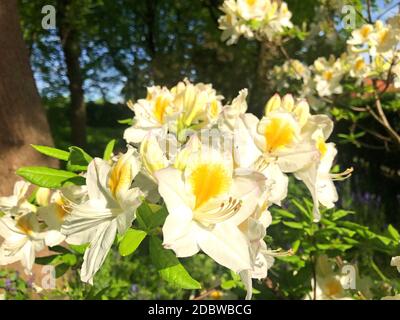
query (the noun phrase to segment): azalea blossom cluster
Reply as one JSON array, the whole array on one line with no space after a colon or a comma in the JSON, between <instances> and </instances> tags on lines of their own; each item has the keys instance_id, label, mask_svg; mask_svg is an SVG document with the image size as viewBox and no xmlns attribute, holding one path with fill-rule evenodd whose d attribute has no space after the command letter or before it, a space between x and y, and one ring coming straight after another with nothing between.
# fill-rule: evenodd
<instances>
[{"instance_id":1,"label":"azalea blossom cluster","mask_svg":"<svg viewBox=\"0 0 400 320\"><path fill-rule=\"evenodd\" d=\"M313 65L308 66L297 60L288 60L281 66L276 66L273 71L272 78L284 80L287 77L301 81L302 85L301 92L303 97L311 98L311 96L326 97L343 93L343 82L346 80L353 80L359 86L366 78L377 79L385 79L385 81L393 81L393 85L398 89L400 86L400 56L398 50L399 48L400 16L397 15L388 19L386 24L379 20L373 24L365 24L352 32L351 37L347 40L348 50L337 58L332 55L328 58L320 57L314 61ZM289 86L288 82L280 81L281 86Z\"/></svg>"},{"instance_id":2,"label":"azalea blossom cluster","mask_svg":"<svg viewBox=\"0 0 400 320\"><path fill-rule=\"evenodd\" d=\"M292 28L293 26L290 20L292 15L285 2L273 0L225 0L221 9L225 14L219 18L219 28L223 30L222 37L223 42L227 40L227 44L235 44L242 35L248 39L267 39L270 41L284 32L285 28Z\"/></svg>"},{"instance_id":3,"label":"azalea blossom cluster","mask_svg":"<svg viewBox=\"0 0 400 320\"><path fill-rule=\"evenodd\" d=\"M51 246L65 242L75 245L89 244L86 249L80 275L83 282L93 283L94 276L103 263L117 235L123 236L136 218L136 210L143 201L165 204L169 212L162 227L163 246L174 251L177 257L190 257L202 251L218 263L240 275L251 297L252 279L265 278L274 261L274 256L288 253L270 250L263 239L272 220L269 207L274 204L279 206L287 196L289 173L305 183L313 198L315 222L320 219L319 205L332 208L338 197L333 181L343 179L351 175L351 168L340 174L331 174L330 170L337 152L333 143L327 142L333 127L332 121L325 115L311 115L308 103L288 95L281 97L276 94L265 105L264 116L260 119L247 111L247 89L243 89L231 103L225 104L211 84L193 83L186 79L172 88L154 86L147 88L147 97L129 105L135 113L132 126L125 131L124 138L128 144L126 153L115 155L109 161L94 157L83 174L87 183L82 186L67 184L59 190L40 189L35 193L36 205L31 204L27 182L17 182L13 196L0 198L0 235L5 239L0 248L0 264L4 265L20 260L29 272L32 267L36 253L46 245Z\"/></svg>"}]
</instances>

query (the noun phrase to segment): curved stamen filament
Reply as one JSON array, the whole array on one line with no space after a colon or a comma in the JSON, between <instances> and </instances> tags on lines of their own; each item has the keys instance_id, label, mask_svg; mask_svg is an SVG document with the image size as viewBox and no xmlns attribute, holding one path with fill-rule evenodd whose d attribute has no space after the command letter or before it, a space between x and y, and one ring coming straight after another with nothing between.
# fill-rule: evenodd
<instances>
[{"instance_id":1,"label":"curved stamen filament","mask_svg":"<svg viewBox=\"0 0 400 320\"><path fill-rule=\"evenodd\" d=\"M234 215L241 208L242 202L241 200L233 199L231 196L227 201L220 203L220 205L210 209L206 207L196 211L194 215L195 220L203 224L208 225L213 224L224 221L228 219Z\"/></svg>"},{"instance_id":2,"label":"curved stamen filament","mask_svg":"<svg viewBox=\"0 0 400 320\"><path fill-rule=\"evenodd\" d=\"M334 174L330 174L331 179L335 181L341 181L346 179L349 178L354 170L353 167L349 167L351 168L347 168L344 172Z\"/></svg>"}]
</instances>

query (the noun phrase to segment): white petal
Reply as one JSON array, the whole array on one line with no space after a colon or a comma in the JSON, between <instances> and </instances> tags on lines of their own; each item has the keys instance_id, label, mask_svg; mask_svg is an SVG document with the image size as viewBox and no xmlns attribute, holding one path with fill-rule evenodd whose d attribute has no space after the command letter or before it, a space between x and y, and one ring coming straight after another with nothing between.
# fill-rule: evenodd
<instances>
[{"instance_id":1,"label":"white petal","mask_svg":"<svg viewBox=\"0 0 400 320\"><path fill-rule=\"evenodd\" d=\"M244 270L239 273L241 279L246 289L246 300L251 300L252 296L252 290L253 288L252 283L251 272L248 270Z\"/></svg>"},{"instance_id":2,"label":"white petal","mask_svg":"<svg viewBox=\"0 0 400 320\"><path fill-rule=\"evenodd\" d=\"M243 233L235 226L229 223L222 223L216 225L211 231L200 227L197 228L197 241L202 251L203 251L218 263L238 273L243 270L250 269L251 267L249 251L249 244Z\"/></svg>"},{"instance_id":3,"label":"white petal","mask_svg":"<svg viewBox=\"0 0 400 320\"><path fill-rule=\"evenodd\" d=\"M64 236L61 232L54 230L49 230L51 231L47 231L45 235L45 243L46 245L51 247L57 245L61 243L65 240L65 234Z\"/></svg>"},{"instance_id":4,"label":"white petal","mask_svg":"<svg viewBox=\"0 0 400 320\"><path fill-rule=\"evenodd\" d=\"M88 166L87 173L86 182L88 190L89 199L93 201L98 202L100 206L106 206L107 203L110 202L111 198L109 191L107 187L108 180L108 176L110 169L110 165L105 161L99 158L93 159Z\"/></svg>"},{"instance_id":5,"label":"white petal","mask_svg":"<svg viewBox=\"0 0 400 320\"><path fill-rule=\"evenodd\" d=\"M89 246L86 250L84 256L84 260L81 271L81 280L88 283L93 284L93 278L95 274L100 268L104 261L114 241L116 235L117 227L115 221L111 222L104 222L98 227L94 238L91 242Z\"/></svg>"},{"instance_id":6,"label":"white petal","mask_svg":"<svg viewBox=\"0 0 400 320\"><path fill-rule=\"evenodd\" d=\"M236 169L234 174L234 178L233 183L231 189L231 194L234 198L242 201L242 205L238 212L229 219L229 221L237 225L241 223L251 215L254 211L257 205L259 200L265 189L265 177L261 174L254 171L243 169Z\"/></svg>"},{"instance_id":7,"label":"white petal","mask_svg":"<svg viewBox=\"0 0 400 320\"><path fill-rule=\"evenodd\" d=\"M189 257L199 252L200 248L197 243L196 239L196 235L194 227L195 222L192 222L187 225L185 230L182 228L181 232L182 236L178 238L168 240L164 235L171 235L176 232L171 231L173 220L170 215L166 222L166 224L168 219L168 226L164 225L163 230L164 236L164 240L163 244L165 248L172 249L175 253L177 257ZM170 229L167 231L165 230Z\"/></svg>"}]
</instances>

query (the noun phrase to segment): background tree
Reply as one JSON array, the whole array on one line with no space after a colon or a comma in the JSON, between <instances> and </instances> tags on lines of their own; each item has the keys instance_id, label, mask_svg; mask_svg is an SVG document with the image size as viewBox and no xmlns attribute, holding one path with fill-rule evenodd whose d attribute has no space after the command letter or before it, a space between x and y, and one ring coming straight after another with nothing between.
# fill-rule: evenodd
<instances>
[{"instance_id":1,"label":"background tree","mask_svg":"<svg viewBox=\"0 0 400 320\"><path fill-rule=\"evenodd\" d=\"M26 165L55 165L54 161L40 155L31 148L30 143L52 145L52 140L44 109L37 91L31 69L29 64L28 51L23 41L16 1L1 1L0 7L0 94L0 196L10 193L16 179L15 171L18 167Z\"/></svg>"}]
</instances>

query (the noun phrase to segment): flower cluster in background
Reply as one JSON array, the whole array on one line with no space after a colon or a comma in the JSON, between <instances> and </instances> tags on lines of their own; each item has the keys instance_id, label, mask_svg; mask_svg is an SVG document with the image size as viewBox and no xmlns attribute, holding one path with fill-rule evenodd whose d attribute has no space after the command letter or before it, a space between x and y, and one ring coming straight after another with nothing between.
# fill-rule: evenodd
<instances>
[{"instance_id":1,"label":"flower cluster in background","mask_svg":"<svg viewBox=\"0 0 400 320\"><path fill-rule=\"evenodd\" d=\"M222 39L223 41L227 40L227 44L235 44L241 36L249 39L261 39L265 38L271 41L277 36L284 32L285 28L290 28L293 26L290 20L292 15L285 2L273 0L228 0L223 3L221 9L225 14L219 18L219 28L223 30Z\"/></svg>"},{"instance_id":2,"label":"flower cluster in background","mask_svg":"<svg viewBox=\"0 0 400 320\"><path fill-rule=\"evenodd\" d=\"M365 24L352 32L350 37L347 41L348 49L340 57L336 58L332 55L328 58L320 57L314 61L313 65L308 66L295 59L288 60L281 66L275 66L271 77L280 87L290 86L287 82L288 79L300 80L302 84L300 95L314 100L341 94L344 92L343 87L344 83L354 80L356 85L360 85L367 79L384 79L387 81L392 81L395 88L400 88L399 39L399 16L397 15L389 19L386 24L378 19L373 25Z\"/></svg>"}]
</instances>

